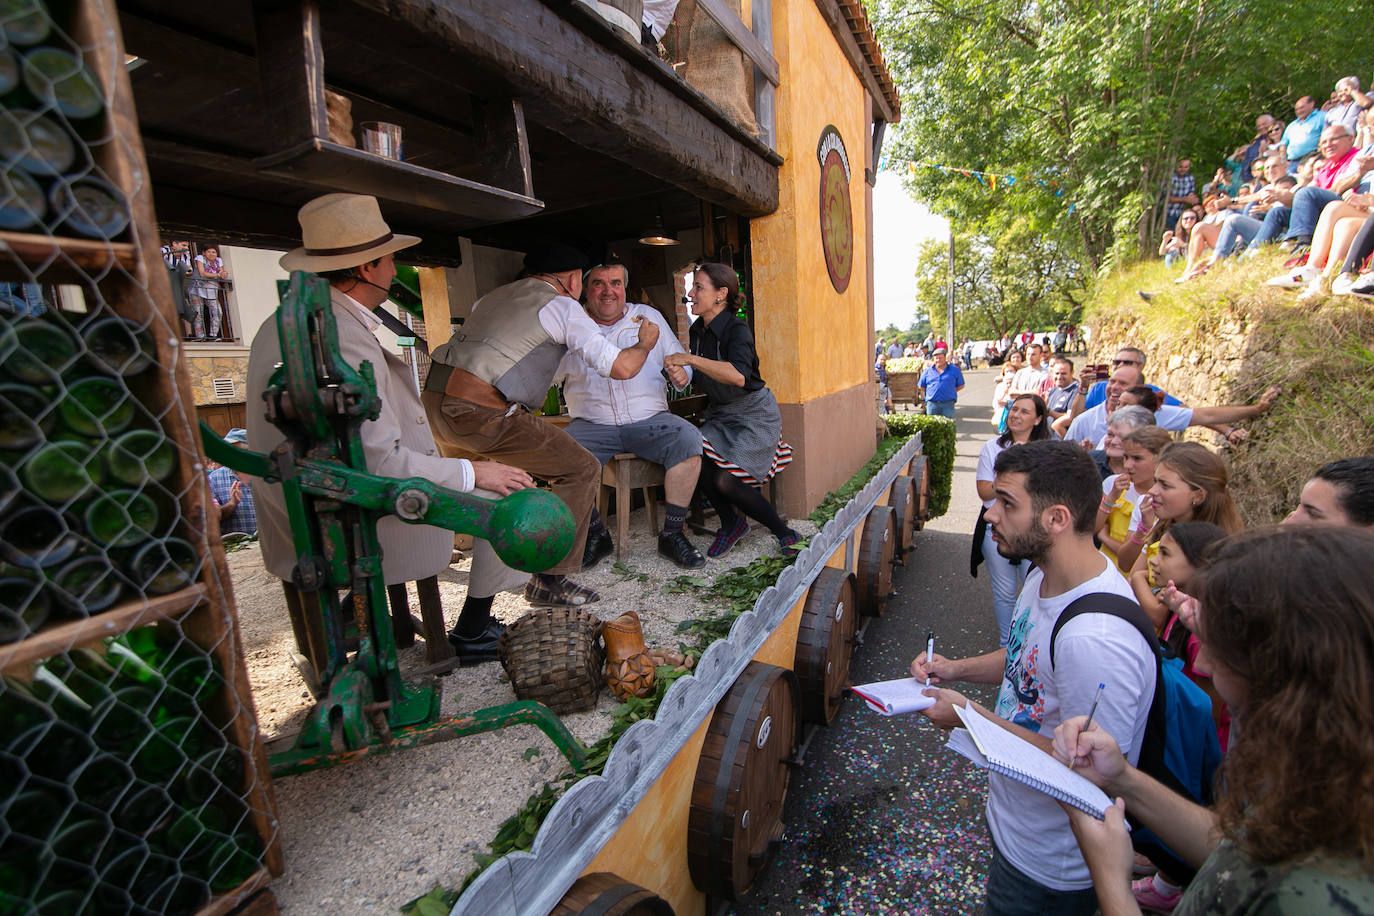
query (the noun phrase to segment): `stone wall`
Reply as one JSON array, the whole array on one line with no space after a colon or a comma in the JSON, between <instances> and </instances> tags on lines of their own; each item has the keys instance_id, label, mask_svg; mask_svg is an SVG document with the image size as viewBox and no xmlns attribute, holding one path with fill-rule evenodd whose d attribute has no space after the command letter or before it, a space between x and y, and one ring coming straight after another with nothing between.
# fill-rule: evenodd
<instances>
[{"instance_id":1,"label":"stone wall","mask_svg":"<svg viewBox=\"0 0 1374 916\"><path fill-rule=\"evenodd\" d=\"M244 403L246 394L246 376L248 361L247 351L230 355L191 355L186 359L195 406L199 406L229 403ZM214 388L215 378L230 378L234 384L234 396L229 398L217 397Z\"/></svg>"}]
</instances>

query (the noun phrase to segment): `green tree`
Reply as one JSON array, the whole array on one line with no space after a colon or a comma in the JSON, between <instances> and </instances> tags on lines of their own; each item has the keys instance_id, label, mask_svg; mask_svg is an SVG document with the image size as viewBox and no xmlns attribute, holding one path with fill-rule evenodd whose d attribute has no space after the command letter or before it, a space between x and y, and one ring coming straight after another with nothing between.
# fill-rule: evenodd
<instances>
[{"instance_id":1,"label":"green tree","mask_svg":"<svg viewBox=\"0 0 1374 916\"><path fill-rule=\"evenodd\" d=\"M992 218L976 232L955 233L955 336L991 340L1024 328L1045 329L1065 320L1077 321L1086 292L1086 284L1076 253L1024 217L999 215ZM945 332L949 275L947 244L942 240L924 243L917 258L917 305L929 310L936 331Z\"/></svg>"},{"instance_id":2,"label":"green tree","mask_svg":"<svg viewBox=\"0 0 1374 916\"><path fill-rule=\"evenodd\" d=\"M1029 4L1015 0L884 0L875 12L888 63L903 95L903 116L892 151L894 158L1018 177L1014 182L981 183L954 171L919 166L906 178L915 195L958 225L978 225L997 210L1009 209L1034 218L1065 246L1076 246L1088 271L1153 249L1161 228L1160 195L1178 156L1191 157L1200 187L1230 151L1253 135L1253 118L1265 110L1287 120L1294 100L1305 93L1323 101L1338 76L1374 70L1374 49L1350 23L1359 11L1353 4L1284 0L1119 0L1113 3L1054 0ZM1318 35L1321 51L1303 50Z\"/></svg>"}]
</instances>

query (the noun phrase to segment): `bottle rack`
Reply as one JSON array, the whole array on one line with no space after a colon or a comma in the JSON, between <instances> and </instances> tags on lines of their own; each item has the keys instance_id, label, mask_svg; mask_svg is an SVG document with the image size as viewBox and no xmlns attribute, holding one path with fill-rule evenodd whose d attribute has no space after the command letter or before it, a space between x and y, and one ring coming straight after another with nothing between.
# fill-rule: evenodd
<instances>
[{"instance_id":1,"label":"bottle rack","mask_svg":"<svg viewBox=\"0 0 1374 916\"><path fill-rule=\"evenodd\" d=\"M176 532L203 558L194 582L169 593L128 598L90 617L52 622L20 641L0 645L0 674L26 681L39 661L148 624L177 628L185 639L216 659L225 685L204 713L223 727L227 740L245 753L249 772L243 796L250 812L251 827L264 847L260 868L237 888L218 894L197 912L216 915L242 909L275 913L275 903L266 885L284 869L277 820L265 749L257 726L217 518L205 478L178 318L161 255L146 161L135 115L114 0L78 0L70 6L70 20L57 23L73 42L103 90L108 131L105 141L89 148L93 171L124 193L130 210L129 226L109 242L30 231L0 231L0 281L82 285L89 304L93 297L115 314L133 321L151 332L156 365L129 388L148 405L179 457L165 487L175 494L180 523ZM5 803L6 789L0 789L0 807Z\"/></svg>"}]
</instances>

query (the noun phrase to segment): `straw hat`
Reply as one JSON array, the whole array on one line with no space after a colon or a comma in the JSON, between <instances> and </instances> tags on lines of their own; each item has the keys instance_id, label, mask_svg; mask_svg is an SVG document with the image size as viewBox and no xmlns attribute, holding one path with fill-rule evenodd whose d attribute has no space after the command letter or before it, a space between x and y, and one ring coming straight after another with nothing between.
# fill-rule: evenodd
<instances>
[{"instance_id":1,"label":"straw hat","mask_svg":"<svg viewBox=\"0 0 1374 916\"><path fill-rule=\"evenodd\" d=\"M279 262L282 269L321 272L355 267L420 242L419 237L394 234L383 219L376 198L368 195L332 193L315 199L302 206L298 213L304 245L283 255Z\"/></svg>"}]
</instances>

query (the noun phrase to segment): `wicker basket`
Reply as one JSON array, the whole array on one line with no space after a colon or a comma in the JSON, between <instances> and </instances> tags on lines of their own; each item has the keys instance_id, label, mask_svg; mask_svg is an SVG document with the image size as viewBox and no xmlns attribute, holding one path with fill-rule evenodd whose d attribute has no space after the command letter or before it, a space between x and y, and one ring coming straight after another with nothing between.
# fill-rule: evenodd
<instances>
[{"instance_id":1,"label":"wicker basket","mask_svg":"<svg viewBox=\"0 0 1374 916\"><path fill-rule=\"evenodd\" d=\"M601 623L595 616L576 608L554 607L535 609L508 627L500 638L499 648L501 660L519 699L539 701L558 713L581 711L592 707L603 684L602 670L604 654L600 639Z\"/></svg>"}]
</instances>

